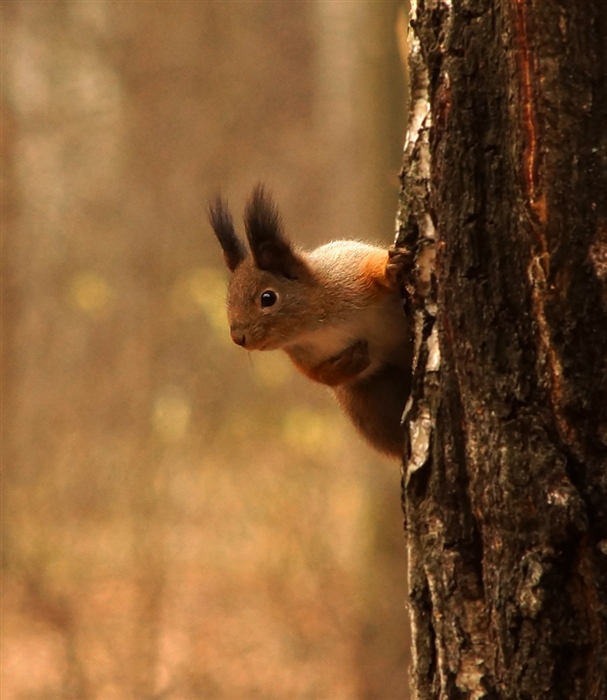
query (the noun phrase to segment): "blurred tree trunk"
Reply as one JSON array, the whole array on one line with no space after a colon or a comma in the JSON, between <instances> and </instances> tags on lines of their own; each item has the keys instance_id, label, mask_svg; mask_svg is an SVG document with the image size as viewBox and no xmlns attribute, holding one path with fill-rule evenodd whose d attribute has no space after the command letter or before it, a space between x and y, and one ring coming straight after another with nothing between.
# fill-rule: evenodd
<instances>
[{"instance_id":1,"label":"blurred tree trunk","mask_svg":"<svg viewBox=\"0 0 607 700\"><path fill-rule=\"evenodd\" d=\"M575 3L481 0L449 3L421 0L412 11L415 22L411 59L413 111L404 162L399 241L416 247L419 262L413 304L419 341L412 399L408 414L403 497L409 541L414 698L605 699L607 692L607 5L603 0Z\"/></svg>"}]
</instances>

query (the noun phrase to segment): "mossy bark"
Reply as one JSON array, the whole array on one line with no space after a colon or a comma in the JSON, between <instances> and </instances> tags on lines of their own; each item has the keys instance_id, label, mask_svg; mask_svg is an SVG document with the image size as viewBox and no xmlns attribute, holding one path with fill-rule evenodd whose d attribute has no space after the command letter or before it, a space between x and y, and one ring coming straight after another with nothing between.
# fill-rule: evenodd
<instances>
[{"instance_id":1,"label":"mossy bark","mask_svg":"<svg viewBox=\"0 0 607 700\"><path fill-rule=\"evenodd\" d=\"M410 596L414 661L412 677L415 698L504 698L604 700L607 691L607 2L594 0L583 3L482 0L449 3L421 0L413 10L411 77L414 108L402 175L403 185L399 215L399 242L416 248L419 269L409 288L417 329L416 360L412 396L406 412L403 497L410 557Z\"/></svg>"}]
</instances>

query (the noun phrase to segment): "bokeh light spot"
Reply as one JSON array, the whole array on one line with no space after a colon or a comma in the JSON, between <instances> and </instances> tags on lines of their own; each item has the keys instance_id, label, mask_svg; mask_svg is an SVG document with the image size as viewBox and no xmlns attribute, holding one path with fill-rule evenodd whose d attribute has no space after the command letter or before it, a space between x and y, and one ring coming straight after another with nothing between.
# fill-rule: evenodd
<instances>
[{"instance_id":1,"label":"bokeh light spot","mask_svg":"<svg viewBox=\"0 0 607 700\"><path fill-rule=\"evenodd\" d=\"M152 422L155 431L164 442L173 443L182 440L186 433L190 423L191 415L191 406L189 400L180 388L172 385L167 385L161 389L153 404Z\"/></svg>"},{"instance_id":2,"label":"bokeh light spot","mask_svg":"<svg viewBox=\"0 0 607 700\"><path fill-rule=\"evenodd\" d=\"M306 408L295 408L285 413L282 429L284 439L290 446L299 451L310 456L324 456L328 453L339 450L341 439L340 431L332 420L325 414Z\"/></svg>"},{"instance_id":3,"label":"bokeh light spot","mask_svg":"<svg viewBox=\"0 0 607 700\"><path fill-rule=\"evenodd\" d=\"M77 273L72 277L69 283L69 297L74 306L88 314L93 315L98 315L107 310L112 301L112 291L109 285L103 276L96 272L91 270L85 270Z\"/></svg>"},{"instance_id":4,"label":"bokeh light spot","mask_svg":"<svg viewBox=\"0 0 607 700\"><path fill-rule=\"evenodd\" d=\"M254 356L255 378L256 383L260 386L271 388L277 387L283 385L290 377L293 371L292 365L285 354L280 351L271 351L267 352L257 352Z\"/></svg>"},{"instance_id":5,"label":"bokeh light spot","mask_svg":"<svg viewBox=\"0 0 607 700\"><path fill-rule=\"evenodd\" d=\"M227 281L224 273L216 268L197 267L187 271L178 278L173 287L171 294L171 305L175 313L182 318L188 318L202 312L207 319L211 327L221 339L230 343L225 305Z\"/></svg>"}]
</instances>

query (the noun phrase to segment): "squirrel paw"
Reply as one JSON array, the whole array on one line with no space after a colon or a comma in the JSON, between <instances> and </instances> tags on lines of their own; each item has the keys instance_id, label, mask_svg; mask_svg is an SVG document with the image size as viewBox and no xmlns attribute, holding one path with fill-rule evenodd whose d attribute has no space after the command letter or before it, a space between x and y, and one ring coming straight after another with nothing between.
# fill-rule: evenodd
<instances>
[{"instance_id":1,"label":"squirrel paw","mask_svg":"<svg viewBox=\"0 0 607 700\"><path fill-rule=\"evenodd\" d=\"M368 344L366 340L359 340L348 347L340 353L326 360L313 369L316 380L326 385L333 386L344 383L352 379L369 366L370 360L368 349Z\"/></svg>"},{"instance_id":2,"label":"squirrel paw","mask_svg":"<svg viewBox=\"0 0 607 700\"><path fill-rule=\"evenodd\" d=\"M388 261L386 267L386 277L390 285L395 289L401 289L410 278L413 271L415 262L413 252L408 248L392 246L388 251Z\"/></svg>"}]
</instances>

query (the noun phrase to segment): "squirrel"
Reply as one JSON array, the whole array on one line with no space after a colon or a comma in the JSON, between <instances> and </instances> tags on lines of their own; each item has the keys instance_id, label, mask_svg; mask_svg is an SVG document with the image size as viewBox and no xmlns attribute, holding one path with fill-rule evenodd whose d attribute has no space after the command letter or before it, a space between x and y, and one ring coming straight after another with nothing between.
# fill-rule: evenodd
<instances>
[{"instance_id":1,"label":"squirrel","mask_svg":"<svg viewBox=\"0 0 607 700\"><path fill-rule=\"evenodd\" d=\"M336 240L307 252L296 247L285 237L281 218L272 198L260 183L254 190L246 207L244 219L249 250L236 233L232 217L225 201L219 195L209 203L209 220L223 251L225 262L231 273L227 298L227 312L232 341L248 350L284 350L301 374L330 387L341 407L364 438L379 451L394 456L402 456L403 442L401 419L410 390L413 343L412 324L404 309L400 288L402 275L411 264L411 254L404 248L385 249L354 240Z\"/></svg>"}]
</instances>

